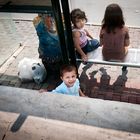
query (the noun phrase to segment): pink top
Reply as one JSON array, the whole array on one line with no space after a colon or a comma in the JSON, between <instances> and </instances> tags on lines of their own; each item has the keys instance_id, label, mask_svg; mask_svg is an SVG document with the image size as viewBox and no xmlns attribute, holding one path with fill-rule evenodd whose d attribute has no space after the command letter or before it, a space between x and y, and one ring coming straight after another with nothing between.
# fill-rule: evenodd
<instances>
[{"instance_id":1,"label":"pink top","mask_svg":"<svg viewBox=\"0 0 140 140\"><path fill-rule=\"evenodd\" d=\"M77 29L75 28L71 31L75 32L79 31L81 35L80 38L80 47L83 48L87 43L88 38L87 37L86 31L82 28L83 29Z\"/></svg>"},{"instance_id":2,"label":"pink top","mask_svg":"<svg viewBox=\"0 0 140 140\"><path fill-rule=\"evenodd\" d=\"M105 60L112 60L110 59L122 60L124 58L125 54L125 47L129 46L129 36L128 29L125 25L124 27L120 29L121 28L116 28L115 33L107 33L105 29L101 29L100 34L100 44L103 48L102 52Z\"/></svg>"}]
</instances>

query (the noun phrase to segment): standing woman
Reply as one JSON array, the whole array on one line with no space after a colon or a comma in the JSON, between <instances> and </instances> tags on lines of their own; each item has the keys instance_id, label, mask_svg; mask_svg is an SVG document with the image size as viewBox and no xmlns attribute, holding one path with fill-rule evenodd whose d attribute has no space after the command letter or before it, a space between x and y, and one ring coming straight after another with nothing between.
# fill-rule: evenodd
<instances>
[{"instance_id":1,"label":"standing woman","mask_svg":"<svg viewBox=\"0 0 140 140\"><path fill-rule=\"evenodd\" d=\"M104 17L102 21L102 25L100 33L100 44L103 48L102 49L103 56L105 60L109 61L110 60L116 60L123 61L124 58L127 53L129 44L130 44L129 36L129 32L127 26L126 28L123 16L123 13L121 7L117 4L111 4L107 6L105 12ZM122 70L126 70L126 66L125 65L122 69Z\"/></svg>"},{"instance_id":2,"label":"standing woman","mask_svg":"<svg viewBox=\"0 0 140 140\"><path fill-rule=\"evenodd\" d=\"M39 54L39 58L41 58L42 62L44 65L47 71L47 75L49 76L51 75L60 77L59 76L59 70L62 63L62 57L60 44L57 32L55 25L54 17L50 14L39 14L38 16L34 18L33 23L35 27L36 31L39 41L39 45L38 50Z\"/></svg>"}]
</instances>

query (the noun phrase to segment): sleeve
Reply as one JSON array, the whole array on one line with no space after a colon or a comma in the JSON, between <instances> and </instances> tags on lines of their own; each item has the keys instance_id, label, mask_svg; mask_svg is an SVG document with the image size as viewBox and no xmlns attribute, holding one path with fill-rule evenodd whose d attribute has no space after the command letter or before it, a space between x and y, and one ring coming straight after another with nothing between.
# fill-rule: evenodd
<instances>
[{"instance_id":1,"label":"sleeve","mask_svg":"<svg viewBox=\"0 0 140 140\"><path fill-rule=\"evenodd\" d=\"M80 84L79 79L76 79L76 84L79 90L80 87Z\"/></svg>"},{"instance_id":2,"label":"sleeve","mask_svg":"<svg viewBox=\"0 0 140 140\"><path fill-rule=\"evenodd\" d=\"M53 90L50 92L55 93L65 94L65 88L63 83L57 87Z\"/></svg>"},{"instance_id":3,"label":"sleeve","mask_svg":"<svg viewBox=\"0 0 140 140\"><path fill-rule=\"evenodd\" d=\"M129 46L130 42L129 31L127 27L126 29L125 38L124 42L124 46Z\"/></svg>"}]
</instances>

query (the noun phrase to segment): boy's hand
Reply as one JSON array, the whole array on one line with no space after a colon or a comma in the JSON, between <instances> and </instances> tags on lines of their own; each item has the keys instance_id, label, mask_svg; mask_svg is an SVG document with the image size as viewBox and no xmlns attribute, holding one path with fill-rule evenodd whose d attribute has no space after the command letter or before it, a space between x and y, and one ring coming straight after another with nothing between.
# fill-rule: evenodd
<instances>
[{"instance_id":1,"label":"boy's hand","mask_svg":"<svg viewBox=\"0 0 140 140\"><path fill-rule=\"evenodd\" d=\"M80 96L82 97L87 97L87 98L89 97L85 95L85 93Z\"/></svg>"},{"instance_id":2,"label":"boy's hand","mask_svg":"<svg viewBox=\"0 0 140 140\"><path fill-rule=\"evenodd\" d=\"M40 88L39 93L47 92L49 90L45 89L41 89Z\"/></svg>"}]
</instances>

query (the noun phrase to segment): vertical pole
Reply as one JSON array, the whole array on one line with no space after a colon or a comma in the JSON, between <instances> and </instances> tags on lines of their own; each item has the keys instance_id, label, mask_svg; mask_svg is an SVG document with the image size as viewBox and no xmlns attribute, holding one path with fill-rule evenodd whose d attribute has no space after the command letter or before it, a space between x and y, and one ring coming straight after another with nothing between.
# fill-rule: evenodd
<instances>
[{"instance_id":1,"label":"vertical pole","mask_svg":"<svg viewBox=\"0 0 140 140\"><path fill-rule=\"evenodd\" d=\"M61 1L63 12L65 24L65 29L67 37L66 41L67 43L68 50L71 63L75 65L76 67L76 59L74 46L72 34L71 22L70 17L70 13L68 0L61 0Z\"/></svg>"},{"instance_id":2,"label":"vertical pole","mask_svg":"<svg viewBox=\"0 0 140 140\"><path fill-rule=\"evenodd\" d=\"M61 49L63 61L64 64L69 64L69 59L68 55L67 46L65 40L64 29L62 21L62 17L61 12L59 0L51 0L52 4L52 8L55 20L58 33L58 35L60 42Z\"/></svg>"}]
</instances>

